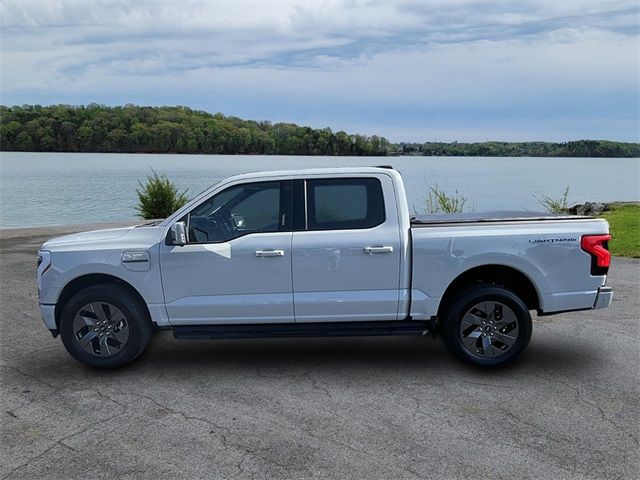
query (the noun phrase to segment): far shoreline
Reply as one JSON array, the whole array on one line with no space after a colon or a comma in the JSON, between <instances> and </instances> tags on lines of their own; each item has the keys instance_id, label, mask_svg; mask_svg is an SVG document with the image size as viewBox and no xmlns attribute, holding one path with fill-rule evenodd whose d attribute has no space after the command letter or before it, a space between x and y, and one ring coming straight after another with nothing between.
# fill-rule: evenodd
<instances>
[{"instance_id":1,"label":"far shoreline","mask_svg":"<svg viewBox=\"0 0 640 480\"><path fill-rule=\"evenodd\" d=\"M9 151L134 153L219 154L362 156L392 156L399 155L434 156L558 157L579 158L583 157L618 158L640 157L640 144L634 134L632 141L580 138L553 141L531 140L527 141L473 140L452 139L448 141L435 141L428 137L434 134L425 125L421 140L400 139L391 141L384 137L382 132L359 133L333 130L329 125L322 128L281 121L253 120L181 106L145 106L132 104L113 106L91 103L87 105L43 105L0 106L0 118L3 124L0 147ZM503 129L484 134L496 137L507 135ZM460 131L456 136L473 136L474 131Z\"/></svg>"},{"instance_id":2,"label":"far shoreline","mask_svg":"<svg viewBox=\"0 0 640 480\"><path fill-rule=\"evenodd\" d=\"M73 224L42 226L12 227L0 227L0 243L6 240L23 237L54 235L62 235L75 233L84 231L127 227L136 226L148 222L150 220L138 219L104 222L88 222Z\"/></svg>"},{"instance_id":3,"label":"far shoreline","mask_svg":"<svg viewBox=\"0 0 640 480\"><path fill-rule=\"evenodd\" d=\"M190 152L117 152L113 151L107 152L102 151L98 152L56 151L32 151L0 150L0 155L7 153L14 154L59 154L74 155L79 154L88 155L133 155L137 156L148 155L176 155L188 157L188 156L235 157L285 157L352 158L376 158L380 159L401 157L424 158L548 158L571 159L640 159L640 156L570 156L548 155L502 155L498 154L494 155L430 155L410 153L405 153L382 155L346 155L336 154L332 155L322 154L310 154L248 153L208 153L204 152L200 153Z\"/></svg>"}]
</instances>

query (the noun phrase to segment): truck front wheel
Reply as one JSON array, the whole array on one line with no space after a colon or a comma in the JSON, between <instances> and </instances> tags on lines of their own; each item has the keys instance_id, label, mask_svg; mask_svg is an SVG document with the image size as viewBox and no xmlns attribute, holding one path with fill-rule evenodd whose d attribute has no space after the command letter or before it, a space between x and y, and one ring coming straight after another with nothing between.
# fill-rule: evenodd
<instances>
[{"instance_id":1,"label":"truck front wheel","mask_svg":"<svg viewBox=\"0 0 640 480\"><path fill-rule=\"evenodd\" d=\"M494 285L476 285L463 290L454 297L444 308L442 331L444 340L449 349L459 358L471 364L483 366L499 366L511 362L523 352L530 340L532 328L531 316L524 302L515 294L506 288Z\"/></svg>"},{"instance_id":2,"label":"truck front wheel","mask_svg":"<svg viewBox=\"0 0 640 480\"><path fill-rule=\"evenodd\" d=\"M88 287L75 294L64 307L60 319L60 332L64 346L74 358L92 367L103 368L112 368L122 366L132 361L141 354L149 343L153 331L153 327L144 304L126 288L112 284L105 284Z\"/></svg>"}]
</instances>

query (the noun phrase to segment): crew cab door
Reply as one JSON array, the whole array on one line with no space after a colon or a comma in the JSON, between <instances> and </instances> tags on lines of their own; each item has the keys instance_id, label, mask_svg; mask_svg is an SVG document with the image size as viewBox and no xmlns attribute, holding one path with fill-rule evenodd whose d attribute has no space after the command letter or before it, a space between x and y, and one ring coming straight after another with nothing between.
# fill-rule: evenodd
<instances>
[{"instance_id":1,"label":"crew cab door","mask_svg":"<svg viewBox=\"0 0 640 480\"><path fill-rule=\"evenodd\" d=\"M185 246L160 245L161 272L167 312L171 325L238 323L285 323L294 321L291 264L291 232L292 181L270 181L236 184L225 189L202 202L181 219L187 226L188 242Z\"/></svg>"},{"instance_id":2,"label":"crew cab door","mask_svg":"<svg viewBox=\"0 0 640 480\"><path fill-rule=\"evenodd\" d=\"M380 174L366 176L321 178L313 177L298 181L295 190L302 190L302 195L296 195L296 208L302 207L304 213L296 212L296 226L293 236L293 276L295 317L297 322L366 321L398 319L401 243L393 183L389 176Z\"/></svg>"}]
</instances>

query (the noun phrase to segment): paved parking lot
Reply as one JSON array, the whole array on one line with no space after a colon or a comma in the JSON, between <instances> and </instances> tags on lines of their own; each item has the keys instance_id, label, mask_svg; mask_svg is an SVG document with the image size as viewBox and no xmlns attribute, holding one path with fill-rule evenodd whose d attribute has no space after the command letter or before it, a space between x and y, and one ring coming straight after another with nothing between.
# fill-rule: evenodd
<instances>
[{"instance_id":1,"label":"paved parking lot","mask_svg":"<svg viewBox=\"0 0 640 480\"><path fill-rule=\"evenodd\" d=\"M148 350L134 365L115 371L95 371L74 361L44 327L38 313L34 273L36 248L55 231L43 229L0 232L0 321L1 423L0 478L152 478L385 478L555 478L636 478L639 470L640 354L640 260L615 259L609 280L616 293L611 309L535 319L532 342L520 362L504 370L484 371L460 364L448 354L439 339L413 337L203 341L176 341L168 331L157 334Z\"/></svg>"}]
</instances>

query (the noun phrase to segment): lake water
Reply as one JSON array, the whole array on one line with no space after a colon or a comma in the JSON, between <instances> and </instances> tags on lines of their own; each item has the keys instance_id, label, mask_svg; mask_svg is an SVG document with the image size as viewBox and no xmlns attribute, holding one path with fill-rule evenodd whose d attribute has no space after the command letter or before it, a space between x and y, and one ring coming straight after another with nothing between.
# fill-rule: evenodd
<instances>
[{"instance_id":1,"label":"lake water","mask_svg":"<svg viewBox=\"0 0 640 480\"><path fill-rule=\"evenodd\" d=\"M113 154L51 153L23 153L5 152L0 154L0 228L44 226L128 220L136 217L135 207L137 180L144 180L151 169L164 173L181 188L188 188L189 195L193 196L224 178L235 174L258 171L318 167L392 165L402 173L411 205L420 211L429 184L436 182L450 192L457 190L469 199L476 211L503 209L540 209L532 194L543 192L558 198L566 186L570 186L570 200L574 203L588 201L640 201L640 159L465 157L333 157Z\"/></svg>"}]
</instances>

